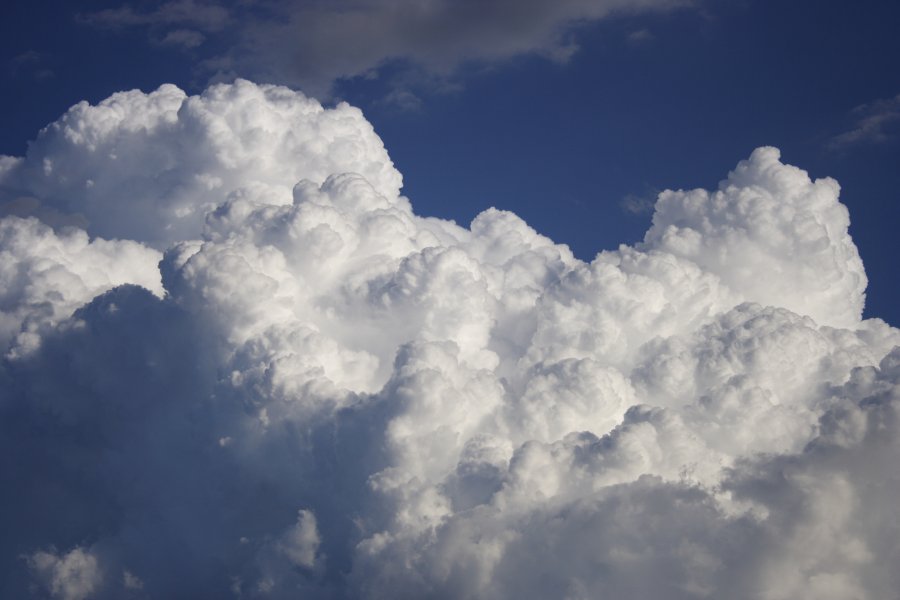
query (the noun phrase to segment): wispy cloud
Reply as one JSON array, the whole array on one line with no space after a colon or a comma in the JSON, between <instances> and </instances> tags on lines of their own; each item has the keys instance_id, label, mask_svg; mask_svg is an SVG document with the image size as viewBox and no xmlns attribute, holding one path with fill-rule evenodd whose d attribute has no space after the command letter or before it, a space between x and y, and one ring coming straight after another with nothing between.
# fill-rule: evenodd
<instances>
[{"instance_id":1,"label":"wispy cloud","mask_svg":"<svg viewBox=\"0 0 900 600\"><path fill-rule=\"evenodd\" d=\"M649 30L645 28L633 31L628 34L627 38L629 43L634 44L641 44L651 42L654 38L654 34Z\"/></svg>"},{"instance_id":2,"label":"wispy cloud","mask_svg":"<svg viewBox=\"0 0 900 600\"><path fill-rule=\"evenodd\" d=\"M331 93L335 81L367 75L389 64L403 65L448 79L464 64L492 64L525 54L537 54L563 63L579 49L571 34L574 27L615 15L660 11L693 4L694 0L527 0L491 0L461 2L449 0L368 0L321 2L306 0L269 0L226 2L207 2L199 0L178 0L162 3L149 11L130 4L81 16L81 21L98 27L145 30L152 40L197 49L208 37L216 36L223 51L210 52L203 62L207 70L226 78L236 75L291 85L323 97Z\"/></svg>"},{"instance_id":3,"label":"wispy cloud","mask_svg":"<svg viewBox=\"0 0 900 600\"><path fill-rule=\"evenodd\" d=\"M54 74L53 70L46 66L47 58L44 54L32 50L28 50L13 57L6 62L6 70L10 75L15 76L29 75L38 81L46 80L52 78Z\"/></svg>"},{"instance_id":4,"label":"wispy cloud","mask_svg":"<svg viewBox=\"0 0 900 600\"><path fill-rule=\"evenodd\" d=\"M835 136L829 142L829 147L833 150L840 150L859 144L884 143L896 138L900 133L900 93L892 98L878 100L857 107L852 111L855 119L853 128Z\"/></svg>"},{"instance_id":5,"label":"wispy cloud","mask_svg":"<svg viewBox=\"0 0 900 600\"><path fill-rule=\"evenodd\" d=\"M84 14L79 17L80 21L102 27L115 28L123 28L139 26L171 26L178 28L188 25L206 31L220 31L229 23L231 13L230 9L216 3L191 0L176 0L163 3L151 10L138 10L127 4L114 8Z\"/></svg>"},{"instance_id":6,"label":"wispy cloud","mask_svg":"<svg viewBox=\"0 0 900 600\"><path fill-rule=\"evenodd\" d=\"M634 215L647 215L652 214L656 201L656 196L660 190L656 190L651 194L637 194L629 193L622 198L619 203L620 208L627 213Z\"/></svg>"},{"instance_id":7,"label":"wispy cloud","mask_svg":"<svg viewBox=\"0 0 900 600\"><path fill-rule=\"evenodd\" d=\"M95 27L116 30L123 30L137 28L145 29L151 41L164 45L181 47L187 49L198 48L206 39L209 34L223 33L232 23L232 10L216 3L191 0L172 0L149 10L136 9L127 4L119 7L78 15L78 21Z\"/></svg>"}]
</instances>

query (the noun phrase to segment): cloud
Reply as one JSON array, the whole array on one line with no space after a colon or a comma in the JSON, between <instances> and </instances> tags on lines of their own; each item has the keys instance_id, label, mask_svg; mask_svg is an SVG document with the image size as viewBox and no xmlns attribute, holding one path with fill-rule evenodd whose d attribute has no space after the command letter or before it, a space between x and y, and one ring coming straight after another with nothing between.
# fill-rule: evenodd
<instances>
[{"instance_id":1,"label":"cloud","mask_svg":"<svg viewBox=\"0 0 900 600\"><path fill-rule=\"evenodd\" d=\"M178 29L167 32L160 42L164 45L177 46L181 46L185 48L195 48L201 45L205 41L205 36L199 32L185 29Z\"/></svg>"},{"instance_id":2,"label":"cloud","mask_svg":"<svg viewBox=\"0 0 900 600\"><path fill-rule=\"evenodd\" d=\"M82 600L89 597L93 594L101 580L101 576L96 558L81 548L77 547L64 555L59 555L52 551L39 551L27 558L29 566L38 578L42 581L52 597L67 600Z\"/></svg>"},{"instance_id":3,"label":"cloud","mask_svg":"<svg viewBox=\"0 0 900 600\"><path fill-rule=\"evenodd\" d=\"M0 220L0 255L4 265L0 273L3 291L0 295L0 343L12 355L30 352L36 347L42 331L69 317L74 310L98 294L125 283L138 283L162 297L163 290L157 265L161 254L136 242L98 239L91 240L83 230L71 228L57 234L48 226L34 218L24 219L10 216Z\"/></svg>"},{"instance_id":4,"label":"cloud","mask_svg":"<svg viewBox=\"0 0 900 600\"><path fill-rule=\"evenodd\" d=\"M655 193L653 198L648 198L644 196L629 193L620 200L619 205L624 212L634 215L652 214L655 204Z\"/></svg>"},{"instance_id":5,"label":"cloud","mask_svg":"<svg viewBox=\"0 0 900 600\"><path fill-rule=\"evenodd\" d=\"M368 179L382 195L396 196L402 180L373 130L359 110L342 103L327 111L316 101L280 87L254 85L242 80L233 85L211 87L201 96L190 97L173 85L164 85L148 95L137 91L117 93L94 107L82 101L38 135L23 158L0 168L3 179L0 199L9 202L21 197L39 198L39 206L86 220L89 233L107 238L125 238L151 243L161 248L170 243L199 236L206 213L227 197L240 197L269 204L291 204L291 187L303 178L321 183L329 174L355 170Z\"/></svg>"},{"instance_id":6,"label":"cloud","mask_svg":"<svg viewBox=\"0 0 900 600\"><path fill-rule=\"evenodd\" d=\"M158 3L154 9L147 11L136 10L130 5L126 4L116 8L106 9L80 16L81 21L102 27L119 28L138 26L158 26L187 25L209 32L221 31L229 24L230 16L229 9L212 2L188 0L176 0Z\"/></svg>"},{"instance_id":7,"label":"cloud","mask_svg":"<svg viewBox=\"0 0 900 600\"><path fill-rule=\"evenodd\" d=\"M6 61L6 71L13 77L19 77L25 75L31 76L36 81L45 81L55 76L55 72L47 66L47 57L39 52L32 50L28 50L17 55Z\"/></svg>"},{"instance_id":8,"label":"cloud","mask_svg":"<svg viewBox=\"0 0 900 600\"><path fill-rule=\"evenodd\" d=\"M227 51L204 53L207 69L226 78L241 76L289 85L319 96L328 95L338 80L371 75L390 63L401 63L446 79L465 63L489 64L528 54L537 54L565 63L578 49L570 34L577 26L619 14L657 12L693 4L690 0L582 0L511 2L507 0L469 2L406 0L375 0L327 2L313 2L306 0L264 0L260 2L212 2L184 0L162 3L151 9L134 8L130 3L81 16L83 23L117 29L129 27L147 29L153 39L194 49L202 45L204 36L214 35L228 47ZM398 93L409 94L409 90L399 88Z\"/></svg>"},{"instance_id":9,"label":"cloud","mask_svg":"<svg viewBox=\"0 0 900 600\"><path fill-rule=\"evenodd\" d=\"M298 514L297 524L286 530L279 548L294 564L301 567L312 568L316 561L316 553L321 541L317 529L315 517L312 513L306 510L301 510Z\"/></svg>"},{"instance_id":10,"label":"cloud","mask_svg":"<svg viewBox=\"0 0 900 600\"><path fill-rule=\"evenodd\" d=\"M626 36L629 43L637 45L640 44L645 44L651 42L655 36L649 29L643 28L631 32Z\"/></svg>"},{"instance_id":11,"label":"cloud","mask_svg":"<svg viewBox=\"0 0 900 600\"><path fill-rule=\"evenodd\" d=\"M0 515L0 597L26 597L32 592L67 598L220 597L737 598L884 598L897 589L898 538L900 331L877 319L861 319L866 280L836 183L784 163L777 148L757 148L714 189L660 192L645 240L583 262L511 213L488 208L467 227L415 214L384 146L359 111L343 104L327 109L295 91L241 81L189 97L173 86L116 95L96 106L79 104L43 131L25 157L0 159L0 188L10 209L0 222L4 360L0 364L0 486L7 492Z\"/></svg>"},{"instance_id":12,"label":"cloud","mask_svg":"<svg viewBox=\"0 0 900 600\"><path fill-rule=\"evenodd\" d=\"M826 324L849 327L859 320L863 306L866 277L856 248L848 234L849 216L847 209L838 202L839 185L833 179L825 178L812 182L805 171L781 164L779 150L772 148L758 148L747 161L742 161L713 195L704 190L662 192L658 199L651 229L647 232L642 248L662 250L673 255L686 258L717 275L733 289L740 290L744 299L790 308ZM764 284L759 278L760 273L766 273Z\"/></svg>"},{"instance_id":13,"label":"cloud","mask_svg":"<svg viewBox=\"0 0 900 600\"><path fill-rule=\"evenodd\" d=\"M895 138L897 134L897 124L900 120L900 94L892 98L882 99L856 107L853 111L855 122L853 128L835 136L829 141L829 147L834 150L844 149L856 145L870 143L885 143Z\"/></svg>"}]
</instances>

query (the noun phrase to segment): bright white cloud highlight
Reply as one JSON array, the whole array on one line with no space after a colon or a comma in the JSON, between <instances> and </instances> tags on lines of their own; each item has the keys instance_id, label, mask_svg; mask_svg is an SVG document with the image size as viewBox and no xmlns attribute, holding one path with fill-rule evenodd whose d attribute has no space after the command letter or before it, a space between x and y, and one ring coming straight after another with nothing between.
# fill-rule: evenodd
<instances>
[{"instance_id":1,"label":"bright white cloud highlight","mask_svg":"<svg viewBox=\"0 0 900 600\"><path fill-rule=\"evenodd\" d=\"M759 148L714 190L663 191L644 242L581 261L510 213L488 208L467 227L414 214L385 149L359 111L343 104L331 109L287 89L239 81L190 98L176 88L118 94L97 106L78 105L42 132L26 157L0 160L0 186L8 215L0 221L4 361L0 370L0 485L8 491L0 551L0 596L21 597L36 589L63 598L191 597L763 598L883 598L898 588L900 424L900 332L879 320L861 320L866 280L836 183L785 164L775 148Z\"/></svg>"},{"instance_id":2,"label":"bright white cloud highlight","mask_svg":"<svg viewBox=\"0 0 900 600\"><path fill-rule=\"evenodd\" d=\"M280 87L258 87L245 81L231 86L215 86L200 96L190 97L173 85L165 85L148 95L136 91L117 93L94 107L82 101L39 134L24 159L0 165L7 203L30 197L39 197L41 206L86 220L88 232L107 238L128 238L164 247L170 243L199 236L206 214L225 199L238 197L267 204L291 204L291 187L303 178L322 183L331 173L358 172L381 194L395 198L401 185L401 175L395 170L381 142L359 110L343 103L328 111L317 102Z\"/></svg>"},{"instance_id":3,"label":"bright white cloud highlight","mask_svg":"<svg viewBox=\"0 0 900 600\"><path fill-rule=\"evenodd\" d=\"M118 285L132 283L142 286L161 297L163 290L157 265L161 257L160 253L136 242L98 239L91 240L85 231L78 229L66 229L57 234L48 226L35 219L8 217L0 220L0 338L5 350L16 354L34 349L42 330L71 315L74 310L98 294Z\"/></svg>"}]
</instances>

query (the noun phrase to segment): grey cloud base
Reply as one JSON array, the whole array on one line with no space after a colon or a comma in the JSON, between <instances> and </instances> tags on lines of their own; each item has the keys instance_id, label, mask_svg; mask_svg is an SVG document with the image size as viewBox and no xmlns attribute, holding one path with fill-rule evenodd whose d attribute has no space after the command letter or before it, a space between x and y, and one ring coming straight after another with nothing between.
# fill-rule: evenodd
<instances>
[{"instance_id":1,"label":"grey cloud base","mask_svg":"<svg viewBox=\"0 0 900 600\"><path fill-rule=\"evenodd\" d=\"M0 290L0 461L0 596L66 598L677 598L886 598L899 588L900 492L900 331L877 319L861 320L866 280L836 183L783 164L776 148L758 148L714 190L662 192L645 241L581 262L510 213L488 209L467 227L414 215L387 152L359 111L343 104L331 110L287 89L240 81L190 98L173 86L116 95L96 107L81 103L43 131L24 158L0 157Z\"/></svg>"}]
</instances>

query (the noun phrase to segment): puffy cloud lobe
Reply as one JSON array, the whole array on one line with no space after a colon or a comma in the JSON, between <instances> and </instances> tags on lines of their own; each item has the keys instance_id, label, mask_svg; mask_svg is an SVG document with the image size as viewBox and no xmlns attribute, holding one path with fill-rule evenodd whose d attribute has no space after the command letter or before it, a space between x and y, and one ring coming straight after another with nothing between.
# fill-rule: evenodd
<instances>
[{"instance_id":1,"label":"puffy cloud lobe","mask_svg":"<svg viewBox=\"0 0 900 600\"><path fill-rule=\"evenodd\" d=\"M13 490L0 514L0 595L19 597L36 588L60 597L541 597L792 598L797 596L879 598L896 588L898 444L897 396L900 332L879 320L860 321L865 279L834 184L781 163L775 149L758 149L714 191L663 192L644 244L601 253L587 265L510 213L488 209L467 227L414 215L380 142L354 109L325 109L287 90L238 82L188 100L171 87L71 110L61 123L83 113L85 137L48 128L26 158L4 160L0 176L47 205L90 216L114 195L89 195L71 171L33 168L52 148L54 165L92 165L97 190L114 190L128 178L136 211L151 214L131 241L135 221L106 220L108 241L67 225L9 216L0 221L6 358L0 370L0 486ZM159 163L136 159L171 154L192 159L220 188L200 187L187 167L157 178ZM234 140L254 140L262 118L283 135L283 147L249 157ZM202 108L221 129L185 128ZM323 142L337 119L346 144ZM129 155L130 175L109 167ZM91 142L106 153L80 157ZM164 255L144 244L166 242ZM59 214L34 211L49 222Z\"/></svg>"},{"instance_id":2,"label":"puffy cloud lobe","mask_svg":"<svg viewBox=\"0 0 900 600\"><path fill-rule=\"evenodd\" d=\"M280 549L292 562L298 566L310 568L315 564L316 554L320 541L316 525L315 516L307 510L299 511L297 524L289 529L284 535Z\"/></svg>"},{"instance_id":3,"label":"puffy cloud lobe","mask_svg":"<svg viewBox=\"0 0 900 600\"><path fill-rule=\"evenodd\" d=\"M53 552L39 551L28 557L28 565L43 582L52 597L67 600L82 600L92 595L95 591L101 579L101 575L96 557L77 546L66 554L61 556Z\"/></svg>"},{"instance_id":4,"label":"puffy cloud lobe","mask_svg":"<svg viewBox=\"0 0 900 600\"><path fill-rule=\"evenodd\" d=\"M233 85L212 86L200 96L189 97L174 85L164 85L148 95L137 91L117 93L94 107L83 101L43 130L31 145L25 158L0 170L0 180L6 196L36 196L45 206L86 219L89 233L108 238L126 238L161 246L199 236L205 215L229 196L246 197L269 204L290 204L290 187L303 178L320 183L333 173L360 172L381 194L394 198L402 182L377 136L359 110L343 103L330 110L296 92L278 86L258 86L242 80Z\"/></svg>"},{"instance_id":5,"label":"puffy cloud lobe","mask_svg":"<svg viewBox=\"0 0 900 600\"><path fill-rule=\"evenodd\" d=\"M718 276L744 299L784 307L815 318L819 323L851 328L860 320L867 280L857 250L848 233L849 217L847 208L838 202L839 184L830 178L811 181L805 171L780 163L780 152L774 148L759 148L736 168L713 194L703 190L663 192L657 203L652 226L645 236L644 246L687 258Z\"/></svg>"},{"instance_id":6,"label":"puffy cloud lobe","mask_svg":"<svg viewBox=\"0 0 900 600\"><path fill-rule=\"evenodd\" d=\"M33 351L39 341L42 330L70 316L75 309L100 293L125 283L137 283L161 296L163 291L157 264L162 257L159 253L136 242L98 239L91 240L83 230L70 229L56 233L49 227L33 218L6 217L0 220L0 327L0 344L13 355Z\"/></svg>"}]
</instances>

